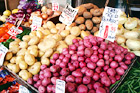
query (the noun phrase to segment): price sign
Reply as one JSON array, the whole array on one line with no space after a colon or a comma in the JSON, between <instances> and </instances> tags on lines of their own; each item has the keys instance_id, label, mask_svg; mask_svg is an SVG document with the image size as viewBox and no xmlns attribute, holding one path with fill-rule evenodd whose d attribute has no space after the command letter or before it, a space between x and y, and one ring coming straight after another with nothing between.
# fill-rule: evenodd
<instances>
[{"instance_id":1,"label":"price sign","mask_svg":"<svg viewBox=\"0 0 140 93\"><path fill-rule=\"evenodd\" d=\"M58 79L57 78L56 83L55 93L65 93L65 81Z\"/></svg>"},{"instance_id":2,"label":"price sign","mask_svg":"<svg viewBox=\"0 0 140 93\"><path fill-rule=\"evenodd\" d=\"M59 11L59 3L57 2L52 2L52 11Z\"/></svg>"},{"instance_id":3,"label":"price sign","mask_svg":"<svg viewBox=\"0 0 140 93\"><path fill-rule=\"evenodd\" d=\"M113 42L114 42L116 33L118 26L118 22L121 11L120 9L113 8L109 7L105 7L105 10L104 10L102 19L99 30L99 35L97 36L104 38Z\"/></svg>"},{"instance_id":4,"label":"price sign","mask_svg":"<svg viewBox=\"0 0 140 93\"><path fill-rule=\"evenodd\" d=\"M38 27L41 27L42 22L42 18L35 16L33 16L32 26L31 27L31 31L33 31L37 30Z\"/></svg>"},{"instance_id":5,"label":"price sign","mask_svg":"<svg viewBox=\"0 0 140 93\"><path fill-rule=\"evenodd\" d=\"M3 65L4 58L6 54L8 51L8 50L5 46L0 43L0 66Z\"/></svg>"},{"instance_id":6,"label":"price sign","mask_svg":"<svg viewBox=\"0 0 140 93\"><path fill-rule=\"evenodd\" d=\"M43 0L38 0L38 4L43 4Z\"/></svg>"},{"instance_id":7,"label":"price sign","mask_svg":"<svg viewBox=\"0 0 140 93\"><path fill-rule=\"evenodd\" d=\"M23 32L23 31L13 26L12 26L8 32L6 32L12 36L15 36Z\"/></svg>"},{"instance_id":8,"label":"price sign","mask_svg":"<svg viewBox=\"0 0 140 93\"><path fill-rule=\"evenodd\" d=\"M78 9L73 8L69 5L67 4L64 9L62 13L59 18L59 21L69 26L70 25L72 24L73 20L74 20L76 15L78 11Z\"/></svg>"},{"instance_id":9,"label":"price sign","mask_svg":"<svg viewBox=\"0 0 140 93\"><path fill-rule=\"evenodd\" d=\"M19 93L30 93L30 91L25 87L21 85L19 87Z\"/></svg>"}]
</instances>

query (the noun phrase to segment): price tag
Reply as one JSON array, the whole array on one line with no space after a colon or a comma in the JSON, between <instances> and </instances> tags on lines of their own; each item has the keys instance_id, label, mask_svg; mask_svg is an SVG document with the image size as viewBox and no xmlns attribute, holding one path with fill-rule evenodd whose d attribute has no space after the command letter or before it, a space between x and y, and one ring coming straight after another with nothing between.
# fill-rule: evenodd
<instances>
[{"instance_id":1,"label":"price tag","mask_svg":"<svg viewBox=\"0 0 140 93\"><path fill-rule=\"evenodd\" d=\"M65 93L65 81L58 79L57 78L56 83L55 93Z\"/></svg>"},{"instance_id":2,"label":"price tag","mask_svg":"<svg viewBox=\"0 0 140 93\"><path fill-rule=\"evenodd\" d=\"M38 4L43 4L43 0L38 0Z\"/></svg>"},{"instance_id":3,"label":"price tag","mask_svg":"<svg viewBox=\"0 0 140 93\"><path fill-rule=\"evenodd\" d=\"M3 65L4 58L6 54L8 51L8 50L5 46L0 43L0 66Z\"/></svg>"},{"instance_id":4,"label":"price tag","mask_svg":"<svg viewBox=\"0 0 140 93\"><path fill-rule=\"evenodd\" d=\"M30 91L25 87L21 85L19 87L19 93L30 93Z\"/></svg>"},{"instance_id":5,"label":"price tag","mask_svg":"<svg viewBox=\"0 0 140 93\"><path fill-rule=\"evenodd\" d=\"M15 28L17 27L12 26L8 32L6 32L12 36L15 36L23 32L22 30Z\"/></svg>"},{"instance_id":6,"label":"price tag","mask_svg":"<svg viewBox=\"0 0 140 93\"><path fill-rule=\"evenodd\" d=\"M105 10L104 10L102 19L99 30L99 35L97 36L104 38L113 42L114 42L116 33L118 26L118 21L120 16L121 10L119 9L109 7L105 7Z\"/></svg>"},{"instance_id":7,"label":"price tag","mask_svg":"<svg viewBox=\"0 0 140 93\"><path fill-rule=\"evenodd\" d=\"M67 4L64 9L62 13L59 18L59 21L69 26L70 25L72 24L73 20L74 20L76 15L78 11L78 9L73 8L69 5Z\"/></svg>"},{"instance_id":8,"label":"price tag","mask_svg":"<svg viewBox=\"0 0 140 93\"><path fill-rule=\"evenodd\" d=\"M38 27L41 27L42 22L42 18L35 16L33 16L32 26L31 27L31 31L33 31L37 30Z\"/></svg>"},{"instance_id":9,"label":"price tag","mask_svg":"<svg viewBox=\"0 0 140 93\"><path fill-rule=\"evenodd\" d=\"M59 11L59 3L57 2L52 2L52 11Z\"/></svg>"}]
</instances>

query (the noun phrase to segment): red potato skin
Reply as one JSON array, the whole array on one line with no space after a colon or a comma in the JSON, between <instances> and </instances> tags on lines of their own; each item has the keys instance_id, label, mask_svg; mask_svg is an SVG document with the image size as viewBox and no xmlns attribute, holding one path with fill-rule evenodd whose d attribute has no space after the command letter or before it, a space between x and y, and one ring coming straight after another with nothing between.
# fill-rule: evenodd
<instances>
[{"instance_id":1,"label":"red potato skin","mask_svg":"<svg viewBox=\"0 0 140 93\"><path fill-rule=\"evenodd\" d=\"M83 76L82 72L78 71L73 71L72 74L73 76L78 77L82 77Z\"/></svg>"},{"instance_id":2,"label":"red potato skin","mask_svg":"<svg viewBox=\"0 0 140 93\"><path fill-rule=\"evenodd\" d=\"M100 87L98 89L97 87L96 93L106 93L106 90L104 88Z\"/></svg>"},{"instance_id":3,"label":"red potato skin","mask_svg":"<svg viewBox=\"0 0 140 93\"><path fill-rule=\"evenodd\" d=\"M112 84L111 83L110 79L106 76L105 76L101 78L101 83L108 87Z\"/></svg>"},{"instance_id":4,"label":"red potato skin","mask_svg":"<svg viewBox=\"0 0 140 93\"><path fill-rule=\"evenodd\" d=\"M78 93L87 93L88 92L88 88L84 85L83 84L79 85L77 89Z\"/></svg>"}]
</instances>

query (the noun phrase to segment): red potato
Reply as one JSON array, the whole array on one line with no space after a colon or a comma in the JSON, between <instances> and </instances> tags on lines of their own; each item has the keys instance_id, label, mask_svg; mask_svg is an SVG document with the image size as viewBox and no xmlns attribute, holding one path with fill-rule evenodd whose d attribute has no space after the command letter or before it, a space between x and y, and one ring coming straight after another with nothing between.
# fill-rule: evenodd
<instances>
[{"instance_id":1,"label":"red potato","mask_svg":"<svg viewBox=\"0 0 140 93\"><path fill-rule=\"evenodd\" d=\"M67 63L63 62L62 62L58 65L62 68L66 68L67 67Z\"/></svg>"},{"instance_id":2,"label":"red potato","mask_svg":"<svg viewBox=\"0 0 140 93\"><path fill-rule=\"evenodd\" d=\"M93 52L92 48L86 48L85 51L85 55L86 57L90 57L93 53Z\"/></svg>"},{"instance_id":3,"label":"red potato","mask_svg":"<svg viewBox=\"0 0 140 93\"><path fill-rule=\"evenodd\" d=\"M77 69L79 66L79 62L78 61L74 61L73 63L73 67L74 65Z\"/></svg>"},{"instance_id":4,"label":"red potato","mask_svg":"<svg viewBox=\"0 0 140 93\"><path fill-rule=\"evenodd\" d=\"M87 86L89 90L93 89L93 85L91 83L87 85Z\"/></svg>"},{"instance_id":5,"label":"red potato","mask_svg":"<svg viewBox=\"0 0 140 93\"><path fill-rule=\"evenodd\" d=\"M85 48L85 46L84 45L80 45L78 48L78 52L80 50L84 50ZM79 42L80 44L80 41ZM82 43L83 43L83 42L82 41Z\"/></svg>"},{"instance_id":6,"label":"red potato","mask_svg":"<svg viewBox=\"0 0 140 93\"><path fill-rule=\"evenodd\" d=\"M65 56L62 54L60 54L59 59L61 59L62 60Z\"/></svg>"},{"instance_id":7,"label":"red potato","mask_svg":"<svg viewBox=\"0 0 140 93\"><path fill-rule=\"evenodd\" d=\"M48 71L50 71L50 68L45 68L47 69L43 70L44 73L43 74L47 72Z\"/></svg>"},{"instance_id":8,"label":"red potato","mask_svg":"<svg viewBox=\"0 0 140 93\"><path fill-rule=\"evenodd\" d=\"M69 61L69 58L68 57L64 57L62 61L66 63L70 62Z\"/></svg>"},{"instance_id":9,"label":"red potato","mask_svg":"<svg viewBox=\"0 0 140 93\"><path fill-rule=\"evenodd\" d=\"M103 68L104 71L107 71L109 68L108 64L107 66L106 64Z\"/></svg>"},{"instance_id":10,"label":"red potato","mask_svg":"<svg viewBox=\"0 0 140 93\"><path fill-rule=\"evenodd\" d=\"M106 90L104 88L100 87L98 89L97 87L96 93L106 93Z\"/></svg>"},{"instance_id":11,"label":"red potato","mask_svg":"<svg viewBox=\"0 0 140 93\"><path fill-rule=\"evenodd\" d=\"M44 77L51 77L52 75L50 71L46 71L44 74Z\"/></svg>"},{"instance_id":12,"label":"red potato","mask_svg":"<svg viewBox=\"0 0 140 93\"><path fill-rule=\"evenodd\" d=\"M119 61L117 62L121 62L123 59L124 58L120 55L115 55L114 60Z\"/></svg>"},{"instance_id":13,"label":"red potato","mask_svg":"<svg viewBox=\"0 0 140 93\"><path fill-rule=\"evenodd\" d=\"M72 74L73 76L78 77L82 77L83 76L82 72L78 71L73 71Z\"/></svg>"},{"instance_id":14,"label":"red potato","mask_svg":"<svg viewBox=\"0 0 140 93\"><path fill-rule=\"evenodd\" d=\"M94 46L91 48L95 51L96 50L97 51L99 47L98 46Z\"/></svg>"},{"instance_id":15,"label":"red potato","mask_svg":"<svg viewBox=\"0 0 140 93\"><path fill-rule=\"evenodd\" d=\"M97 66L102 67L105 65L104 60L103 59L99 59L97 62Z\"/></svg>"},{"instance_id":16,"label":"red potato","mask_svg":"<svg viewBox=\"0 0 140 93\"><path fill-rule=\"evenodd\" d=\"M37 74L33 76L33 81L38 81L39 79L39 75Z\"/></svg>"},{"instance_id":17,"label":"red potato","mask_svg":"<svg viewBox=\"0 0 140 93\"><path fill-rule=\"evenodd\" d=\"M89 92L87 93L96 93L95 90L89 90Z\"/></svg>"},{"instance_id":18,"label":"red potato","mask_svg":"<svg viewBox=\"0 0 140 93\"><path fill-rule=\"evenodd\" d=\"M49 78L44 78L42 81L42 85L45 86L46 86L51 83L51 79Z\"/></svg>"},{"instance_id":19,"label":"red potato","mask_svg":"<svg viewBox=\"0 0 140 93\"><path fill-rule=\"evenodd\" d=\"M86 67L87 64L84 62L80 62L79 67L80 65L80 68Z\"/></svg>"},{"instance_id":20,"label":"red potato","mask_svg":"<svg viewBox=\"0 0 140 93\"><path fill-rule=\"evenodd\" d=\"M27 81L28 83L32 85L33 83L33 79L31 78L30 77Z\"/></svg>"},{"instance_id":21,"label":"red potato","mask_svg":"<svg viewBox=\"0 0 140 93\"><path fill-rule=\"evenodd\" d=\"M48 85L47 88L47 92L50 93L52 92L52 89L53 85Z\"/></svg>"},{"instance_id":22,"label":"red potato","mask_svg":"<svg viewBox=\"0 0 140 93\"><path fill-rule=\"evenodd\" d=\"M50 63L55 64L56 63L54 59L50 59Z\"/></svg>"},{"instance_id":23,"label":"red potato","mask_svg":"<svg viewBox=\"0 0 140 93\"><path fill-rule=\"evenodd\" d=\"M106 72L105 72L101 72L100 75L101 78L108 75L107 74Z\"/></svg>"},{"instance_id":24,"label":"red potato","mask_svg":"<svg viewBox=\"0 0 140 93\"><path fill-rule=\"evenodd\" d=\"M55 72L57 73L53 73L53 76L56 77L60 76L59 73Z\"/></svg>"},{"instance_id":25,"label":"red potato","mask_svg":"<svg viewBox=\"0 0 140 93\"><path fill-rule=\"evenodd\" d=\"M104 55L103 57L103 54L98 54L100 60L101 59L106 56Z\"/></svg>"},{"instance_id":26,"label":"red potato","mask_svg":"<svg viewBox=\"0 0 140 93\"><path fill-rule=\"evenodd\" d=\"M44 64L42 65L41 66L41 70L43 70L47 68L47 66L48 65Z\"/></svg>"},{"instance_id":27,"label":"red potato","mask_svg":"<svg viewBox=\"0 0 140 93\"><path fill-rule=\"evenodd\" d=\"M107 48L107 43L106 42L102 42L100 45L100 48L104 50L108 49Z\"/></svg>"},{"instance_id":28,"label":"red potato","mask_svg":"<svg viewBox=\"0 0 140 93\"><path fill-rule=\"evenodd\" d=\"M34 87L36 88L40 87L36 85L38 84L34 84Z\"/></svg>"},{"instance_id":29,"label":"red potato","mask_svg":"<svg viewBox=\"0 0 140 93\"><path fill-rule=\"evenodd\" d=\"M62 68L62 71L61 69L60 73L62 76L66 76L69 75L70 71L68 68Z\"/></svg>"},{"instance_id":30,"label":"red potato","mask_svg":"<svg viewBox=\"0 0 140 93\"><path fill-rule=\"evenodd\" d=\"M74 82L75 81L75 77L71 75L70 75L66 77L66 82Z\"/></svg>"},{"instance_id":31,"label":"red potato","mask_svg":"<svg viewBox=\"0 0 140 93\"><path fill-rule=\"evenodd\" d=\"M116 81L115 77L111 76L109 76L110 79L112 84L114 84Z\"/></svg>"},{"instance_id":32,"label":"red potato","mask_svg":"<svg viewBox=\"0 0 140 93\"><path fill-rule=\"evenodd\" d=\"M71 57L71 60L77 61L78 59L78 55L77 54L73 54Z\"/></svg>"},{"instance_id":33,"label":"red potato","mask_svg":"<svg viewBox=\"0 0 140 93\"><path fill-rule=\"evenodd\" d=\"M73 83L68 82L67 84L67 88L68 92L70 92L71 93L75 91L75 84Z\"/></svg>"},{"instance_id":34,"label":"red potato","mask_svg":"<svg viewBox=\"0 0 140 93\"><path fill-rule=\"evenodd\" d=\"M46 89L44 86L40 85L38 89L39 93L45 93Z\"/></svg>"},{"instance_id":35,"label":"red potato","mask_svg":"<svg viewBox=\"0 0 140 93\"><path fill-rule=\"evenodd\" d=\"M42 84L42 80L38 80L36 84L38 87Z\"/></svg>"},{"instance_id":36,"label":"red potato","mask_svg":"<svg viewBox=\"0 0 140 93\"><path fill-rule=\"evenodd\" d=\"M56 79L57 81L58 77L53 77L52 76L51 81L55 86L56 83Z\"/></svg>"},{"instance_id":37,"label":"red potato","mask_svg":"<svg viewBox=\"0 0 140 93\"><path fill-rule=\"evenodd\" d=\"M56 65L61 65L59 64L63 61L61 59L57 59L56 61Z\"/></svg>"},{"instance_id":38,"label":"red potato","mask_svg":"<svg viewBox=\"0 0 140 93\"><path fill-rule=\"evenodd\" d=\"M60 67L58 65L54 65L50 67L50 71L54 73L55 72L59 71Z\"/></svg>"},{"instance_id":39,"label":"red potato","mask_svg":"<svg viewBox=\"0 0 140 93\"><path fill-rule=\"evenodd\" d=\"M88 76L84 76L83 79L83 84L89 84L91 82L91 78Z\"/></svg>"},{"instance_id":40,"label":"red potato","mask_svg":"<svg viewBox=\"0 0 140 93\"><path fill-rule=\"evenodd\" d=\"M58 53L54 53L56 54L53 54L53 59L55 59L55 60L59 58L59 54Z\"/></svg>"},{"instance_id":41,"label":"red potato","mask_svg":"<svg viewBox=\"0 0 140 93\"><path fill-rule=\"evenodd\" d=\"M84 56L84 50L78 50L77 53L78 56Z\"/></svg>"},{"instance_id":42,"label":"red potato","mask_svg":"<svg viewBox=\"0 0 140 93\"><path fill-rule=\"evenodd\" d=\"M120 80L121 76L120 78L120 75L116 75L115 77L117 81Z\"/></svg>"},{"instance_id":43,"label":"red potato","mask_svg":"<svg viewBox=\"0 0 140 93\"><path fill-rule=\"evenodd\" d=\"M115 56L115 52L112 50L110 50L110 54L109 55L110 57L114 57Z\"/></svg>"},{"instance_id":44,"label":"red potato","mask_svg":"<svg viewBox=\"0 0 140 93\"><path fill-rule=\"evenodd\" d=\"M96 82L93 84L93 88L96 90L98 89L96 88L102 87L102 84L100 82Z\"/></svg>"},{"instance_id":45,"label":"red potato","mask_svg":"<svg viewBox=\"0 0 140 93\"><path fill-rule=\"evenodd\" d=\"M110 64L110 67L115 69L116 68L118 67L118 63L116 61L112 61Z\"/></svg>"},{"instance_id":46,"label":"red potato","mask_svg":"<svg viewBox=\"0 0 140 93\"><path fill-rule=\"evenodd\" d=\"M81 77L77 77L76 76L75 81L77 84L81 84L82 82L82 78Z\"/></svg>"},{"instance_id":47,"label":"red potato","mask_svg":"<svg viewBox=\"0 0 140 93\"><path fill-rule=\"evenodd\" d=\"M78 57L78 61L80 62L84 62L85 58L83 57Z\"/></svg>"},{"instance_id":48,"label":"red potato","mask_svg":"<svg viewBox=\"0 0 140 93\"><path fill-rule=\"evenodd\" d=\"M105 54L104 57L105 60L109 60L110 57L108 57L110 56Z\"/></svg>"},{"instance_id":49,"label":"red potato","mask_svg":"<svg viewBox=\"0 0 140 93\"><path fill-rule=\"evenodd\" d=\"M98 51L96 49L93 53L93 55L98 55Z\"/></svg>"},{"instance_id":50,"label":"red potato","mask_svg":"<svg viewBox=\"0 0 140 93\"><path fill-rule=\"evenodd\" d=\"M90 58L86 58L85 61L86 63L91 62L91 59Z\"/></svg>"},{"instance_id":51,"label":"red potato","mask_svg":"<svg viewBox=\"0 0 140 93\"><path fill-rule=\"evenodd\" d=\"M66 54L65 57L70 58L72 56L70 54Z\"/></svg>"},{"instance_id":52,"label":"red potato","mask_svg":"<svg viewBox=\"0 0 140 93\"><path fill-rule=\"evenodd\" d=\"M104 53L105 55L109 55L110 51L109 53L109 50L105 50Z\"/></svg>"},{"instance_id":53,"label":"red potato","mask_svg":"<svg viewBox=\"0 0 140 93\"><path fill-rule=\"evenodd\" d=\"M107 71L107 74L111 76L115 76L116 72L115 69L111 68L110 67Z\"/></svg>"},{"instance_id":54,"label":"red potato","mask_svg":"<svg viewBox=\"0 0 140 93\"><path fill-rule=\"evenodd\" d=\"M90 69L94 70L96 68L96 64L92 62L88 62L90 63L87 63L87 67Z\"/></svg>"},{"instance_id":55,"label":"red potato","mask_svg":"<svg viewBox=\"0 0 140 93\"><path fill-rule=\"evenodd\" d=\"M116 70L117 74L122 75L125 73L124 69L121 67L120 67L116 68Z\"/></svg>"},{"instance_id":56,"label":"red potato","mask_svg":"<svg viewBox=\"0 0 140 93\"><path fill-rule=\"evenodd\" d=\"M121 66L124 70L128 69L128 66L124 64L121 65Z\"/></svg>"},{"instance_id":57,"label":"red potato","mask_svg":"<svg viewBox=\"0 0 140 93\"><path fill-rule=\"evenodd\" d=\"M70 71L74 71L76 69L75 66L73 66L72 64L68 66Z\"/></svg>"},{"instance_id":58,"label":"red potato","mask_svg":"<svg viewBox=\"0 0 140 93\"><path fill-rule=\"evenodd\" d=\"M99 47L98 52L101 54L105 53L104 52L104 50L100 48Z\"/></svg>"},{"instance_id":59,"label":"red potato","mask_svg":"<svg viewBox=\"0 0 140 93\"><path fill-rule=\"evenodd\" d=\"M98 67L94 70L98 73L101 73L102 69L101 67Z\"/></svg>"},{"instance_id":60,"label":"red potato","mask_svg":"<svg viewBox=\"0 0 140 93\"><path fill-rule=\"evenodd\" d=\"M60 80L64 80L65 82L66 78L65 76L60 76L59 78Z\"/></svg>"},{"instance_id":61,"label":"red potato","mask_svg":"<svg viewBox=\"0 0 140 93\"><path fill-rule=\"evenodd\" d=\"M39 79L43 80L44 78L44 74L40 74L39 77Z\"/></svg>"},{"instance_id":62,"label":"red potato","mask_svg":"<svg viewBox=\"0 0 140 93\"><path fill-rule=\"evenodd\" d=\"M74 51L78 48L74 45L69 45L69 50L74 50Z\"/></svg>"},{"instance_id":63,"label":"red potato","mask_svg":"<svg viewBox=\"0 0 140 93\"><path fill-rule=\"evenodd\" d=\"M94 73L94 71L89 69L88 70L87 69L85 73L86 75L87 76L92 77Z\"/></svg>"},{"instance_id":64,"label":"red potato","mask_svg":"<svg viewBox=\"0 0 140 93\"><path fill-rule=\"evenodd\" d=\"M44 74L44 71L40 71L39 75L40 74Z\"/></svg>"},{"instance_id":65,"label":"red potato","mask_svg":"<svg viewBox=\"0 0 140 93\"><path fill-rule=\"evenodd\" d=\"M94 73L92 79L96 81L98 81L100 77L98 73Z\"/></svg>"},{"instance_id":66,"label":"red potato","mask_svg":"<svg viewBox=\"0 0 140 93\"><path fill-rule=\"evenodd\" d=\"M83 67L81 70L81 71L84 75L85 73L88 69L87 67Z\"/></svg>"},{"instance_id":67,"label":"red potato","mask_svg":"<svg viewBox=\"0 0 140 93\"><path fill-rule=\"evenodd\" d=\"M111 83L110 79L106 76L105 76L101 78L101 83L108 87L112 84Z\"/></svg>"},{"instance_id":68,"label":"red potato","mask_svg":"<svg viewBox=\"0 0 140 93\"><path fill-rule=\"evenodd\" d=\"M77 89L78 93L87 93L88 92L88 88L84 85L83 84L79 85Z\"/></svg>"},{"instance_id":69,"label":"red potato","mask_svg":"<svg viewBox=\"0 0 140 93\"><path fill-rule=\"evenodd\" d=\"M128 65L132 63L131 62L130 60L126 60L125 63L126 64Z\"/></svg>"},{"instance_id":70,"label":"red potato","mask_svg":"<svg viewBox=\"0 0 140 93\"><path fill-rule=\"evenodd\" d=\"M99 59L97 55L92 55L90 58L92 62L97 62Z\"/></svg>"}]
</instances>

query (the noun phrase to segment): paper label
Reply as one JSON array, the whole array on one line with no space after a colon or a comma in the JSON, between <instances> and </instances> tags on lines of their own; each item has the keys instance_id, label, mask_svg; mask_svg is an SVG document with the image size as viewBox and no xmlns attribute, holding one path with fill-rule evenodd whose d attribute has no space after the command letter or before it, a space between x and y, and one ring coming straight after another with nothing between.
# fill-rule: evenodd
<instances>
[{"instance_id":1,"label":"paper label","mask_svg":"<svg viewBox=\"0 0 140 93\"><path fill-rule=\"evenodd\" d=\"M52 2L52 11L59 11L59 3L57 2Z\"/></svg>"},{"instance_id":2,"label":"paper label","mask_svg":"<svg viewBox=\"0 0 140 93\"><path fill-rule=\"evenodd\" d=\"M73 20L74 20L76 15L78 11L78 9L73 8L68 4L67 4L64 9L59 18L59 21L69 26L70 25L72 24Z\"/></svg>"},{"instance_id":3,"label":"paper label","mask_svg":"<svg viewBox=\"0 0 140 93\"><path fill-rule=\"evenodd\" d=\"M43 0L38 0L38 4L43 4Z\"/></svg>"},{"instance_id":4,"label":"paper label","mask_svg":"<svg viewBox=\"0 0 140 93\"><path fill-rule=\"evenodd\" d=\"M55 93L65 93L65 81L58 79L57 78L56 83Z\"/></svg>"},{"instance_id":5,"label":"paper label","mask_svg":"<svg viewBox=\"0 0 140 93\"><path fill-rule=\"evenodd\" d=\"M116 33L118 26L118 21L120 16L121 10L119 9L109 7L105 7L105 10L104 10L102 19L99 30L99 35L98 36L111 41L114 42L116 34Z\"/></svg>"},{"instance_id":6,"label":"paper label","mask_svg":"<svg viewBox=\"0 0 140 93\"><path fill-rule=\"evenodd\" d=\"M15 28L17 27L12 26L8 32L7 33L12 36L15 36L23 32L22 30Z\"/></svg>"},{"instance_id":7,"label":"paper label","mask_svg":"<svg viewBox=\"0 0 140 93\"><path fill-rule=\"evenodd\" d=\"M4 61L4 58L6 54L8 51L8 50L4 45L0 43L0 66L2 66Z\"/></svg>"},{"instance_id":8,"label":"paper label","mask_svg":"<svg viewBox=\"0 0 140 93\"><path fill-rule=\"evenodd\" d=\"M25 87L21 85L19 87L19 93L30 93L30 91Z\"/></svg>"},{"instance_id":9,"label":"paper label","mask_svg":"<svg viewBox=\"0 0 140 93\"><path fill-rule=\"evenodd\" d=\"M38 27L41 27L42 22L42 18L35 16L33 16L32 26L31 27L31 31L33 31L37 30Z\"/></svg>"}]
</instances>

